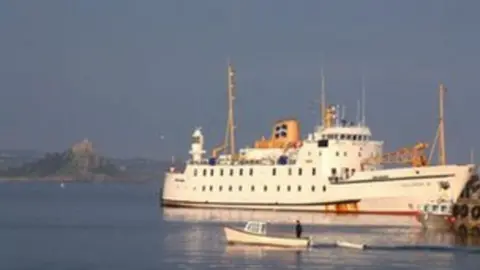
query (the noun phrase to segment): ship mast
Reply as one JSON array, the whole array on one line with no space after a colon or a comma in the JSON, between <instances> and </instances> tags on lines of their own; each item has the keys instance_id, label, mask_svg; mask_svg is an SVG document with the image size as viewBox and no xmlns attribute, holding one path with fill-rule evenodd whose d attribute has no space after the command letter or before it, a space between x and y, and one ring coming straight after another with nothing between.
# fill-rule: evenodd
<instances>
[{"instance_id":1,"label":"ship mast","mask_svg":"<svg viewBox=\"0 0 480 270\"><path fill-rule=\"evenodd\" d=\"M233 102L235 98L235 72L233 66L229 60L228 67L228 121L229 137L230 155L235 155L235 134L234 129L235 131L234 116L234 104Z\"/></svg>"},{"instance_id":2,"label":"ship mast","mask_svg":"<svg viewBox=\"0 0 480 270\"><path fill-rule=\"evenodd\" d=\"M323 68L322 66L321 71L321 100L320 104L321 118L321 125L324 126L325 126L325 121L326 103L325 84L325 80Z\"/></svg>"},{"instance_id":3,"label":"ship mast","mask_svg":"<svg viewBox=\"0 0 480 270\"><path fill-rule=\"evenodd\" d=\"M438 139L440 145L438 146L439 150L438 157L438 161L440 165L446 165L446 151L445 142L444 119L444 96L447 90L443 83L441 83L439 87L439 122L436 134L434 140L432 148L428 159L428 164L431 161L433 154Z\"/></svg>"},{"instance_id":4,"label":"ship mast","mask_svg":"<svg viewBox=\"0 0 480 270\"><path fill-rule=\"evenodd\" d=\"M234 120L233 103L235 92L235 72L232 64L228 60L228 108L227 125L226 125L224 141L221 145L214 148L212 152L212 156L216 159L218 152L223 151L230 145L230 155L235 156L235 135L234 131L235 127Z\"/></svg>"},{"instance_id":5,"label":"ship mast","mask_svg":"<svg viewBox=\"0 0 480 270\"><path fill-rule=\"evenodd\" d=\"M439 89L439 143L440 141L439 150L439 163L442 165L446 165L446 152L445 145L444 114L444 95L446 91L446 89L443 83L441 83Z\"/></svg>"}]
</instances>

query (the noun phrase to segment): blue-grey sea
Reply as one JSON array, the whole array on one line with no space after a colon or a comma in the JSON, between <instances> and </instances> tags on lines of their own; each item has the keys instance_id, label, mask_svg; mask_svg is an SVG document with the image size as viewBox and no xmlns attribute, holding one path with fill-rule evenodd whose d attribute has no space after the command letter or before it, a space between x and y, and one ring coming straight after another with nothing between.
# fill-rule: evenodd
<instances>
[{"instance_id":1,"label":"blue-grey sea","mask_svg":"<svg viewBox=\"0 0 480 270\"><path fill-rule=\"evenodd\" d=\"M335 215L227 210L198 210L173 208L163 209L158 204L159 182L142 183L67 183L63 189L58 183L18 182L0 182L0 269L37 269L41 270L70 269L136 269L366 269L480 269L480 245L473 239L459 239L448 233L424 232L412 217L399 217L352 215ZM293 220L300 219L304 225L304 234L312 236L317 245L311 249L299 250L226 245L221 226L227 224L238 226L251 219L262 219L271 222L270 230L293 235ZM330 244L337 240L342 240L370 245L371 249L357 250L335 247Z\"/></svg>"}]
</instances>

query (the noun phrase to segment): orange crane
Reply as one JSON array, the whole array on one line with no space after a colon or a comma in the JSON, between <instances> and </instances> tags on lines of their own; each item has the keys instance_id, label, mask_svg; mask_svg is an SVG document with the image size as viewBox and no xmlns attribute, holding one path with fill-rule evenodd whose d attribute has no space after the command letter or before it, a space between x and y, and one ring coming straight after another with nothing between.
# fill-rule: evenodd
<instances>
[{"instance_id":1,"label":"orange crane","mask_svg":"<svg viewBox=\"0 0 480 270\"><path fill-rule=\"evenodd\" d=\"M437 140L437 138L440 142L439 149L439 165L447 165L446 158L444 123L444 96L447 90L442 82L439 86L439 111L440 119L436 135L433 142L433 146L428 158L428 160L423 152L430 145L421 142L410 148L403 148L397 151L366 159L361 162L361 169L363 170L365 164L377 164L381 163L388 164L409 164L414 167L427 166L431 161Z\"/></svg>"},{"instance_id":2,"label":"orange crane","mask_svg":"<svg viewBox=\"0 0 480 270\"><path fill-rule=\"evenodd\" d=\"M372 165L381 163L386 164L409 164L414 167L419 167L428 165L427 159L423 151L430 146L426 143L420 142L412 147L407 147L399 149L398 151L386 153L380 156L376 156L364 159L361 163L362 171L364 166L368 164Z\"/></svg>"}]
</instances>

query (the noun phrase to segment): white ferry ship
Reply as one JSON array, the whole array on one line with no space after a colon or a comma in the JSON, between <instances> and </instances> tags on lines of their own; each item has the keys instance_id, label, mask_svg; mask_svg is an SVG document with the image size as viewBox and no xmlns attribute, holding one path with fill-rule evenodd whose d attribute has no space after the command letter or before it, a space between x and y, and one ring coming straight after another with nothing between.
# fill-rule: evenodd
<instances>
[{"instance_id":1,"label":"white ferry ship","mask_svg":"<svg viewBox=\"0 0 480 270\"><path fill-rule=\"evenodd\" d=\"M323 123L304 138L301 137L300 124L294 119L280 120L273 125L271 137L257 140L252 147L241 149L236 153L235 145L233 104L235 85L233 68L229 64L228 77L229 111L227 129L224 143L212 151L212 155L207 158L204 146L204 138L200 128L195 129L192 135L190 157L184 170L180 171L173 167L166 173L161 196L162 205L168 207L222 208L328 212L345 213L396 214L417 214L416 206L430 200L437 198L441 185L448 183L450 188L449 192L454 199L459 197L467 183L476 172L475 165L447 165L445 159L443 121L443 96L445 88L440 85L440 121L436 139L440 142L440 165L431 165L423 152L429 145L422 143L390 153L383 154L383 142L374 140L370 128L361 121L357 123L349 123L338 116L338 106L326 106L324 86L322 74L322 113ZM384 164L408 164L399 168L385 168ZM229 153L217 154L229 148Z\"/></svg>"}]
</instances>

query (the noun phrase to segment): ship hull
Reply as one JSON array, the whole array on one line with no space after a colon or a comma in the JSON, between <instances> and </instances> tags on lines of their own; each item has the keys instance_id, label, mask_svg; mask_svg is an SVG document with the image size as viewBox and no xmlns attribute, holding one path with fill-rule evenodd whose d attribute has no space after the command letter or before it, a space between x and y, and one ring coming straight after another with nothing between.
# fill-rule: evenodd
<instances>
[{"instance_id":1,"label":"ship hull","mask_svg":"<svg viewBox=\"0 0 480 270\"><path fill-rule=\"evenodd\" d=\"M418 214L417 205L438 197L440 182L446 182L450 184L450 193L453 198L458 198L464 187L473 174L473 167L469 165L449 165L445 166L433 166L418 168L407 168L373 171L360 173L349 181L333 183L326 178L306 178L302 179L288 178L271 179L267 178L262 179L253 177L233 178L212 178L192 179L183 173L167 173L162 191L161 202L164 207L205 208L215 209L235 209L312 212L322 212L354 214L413 215Z\"/></svg>"}]
</instances>

